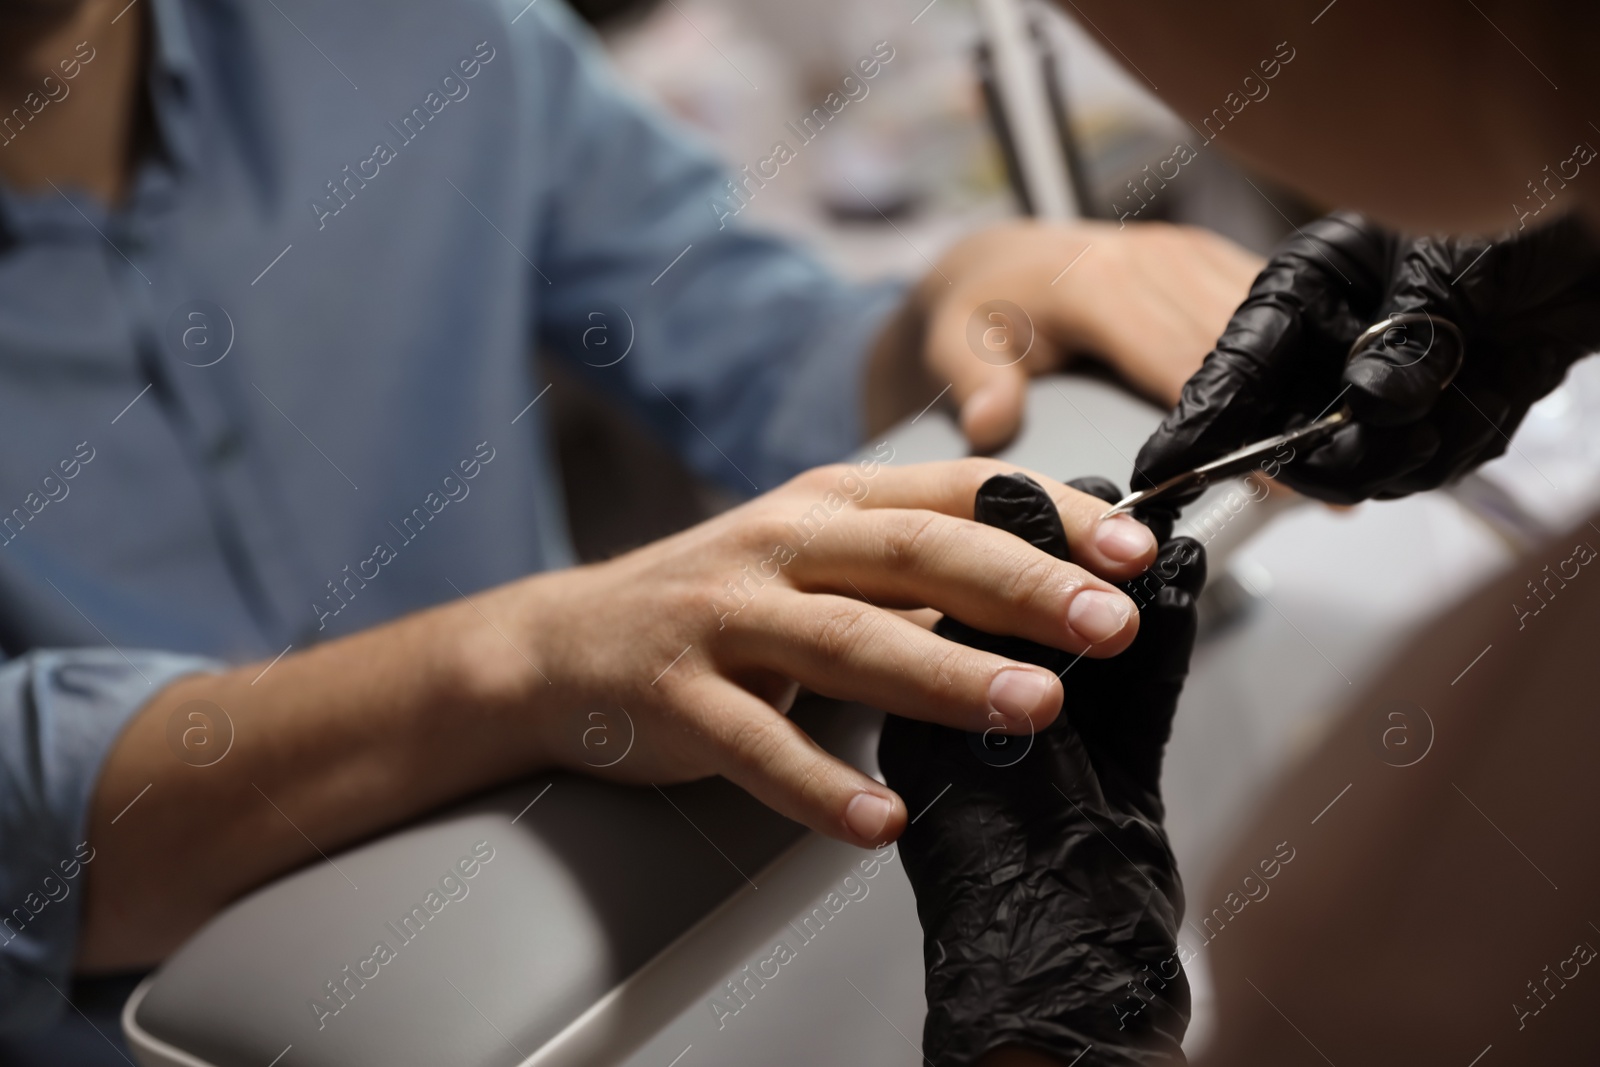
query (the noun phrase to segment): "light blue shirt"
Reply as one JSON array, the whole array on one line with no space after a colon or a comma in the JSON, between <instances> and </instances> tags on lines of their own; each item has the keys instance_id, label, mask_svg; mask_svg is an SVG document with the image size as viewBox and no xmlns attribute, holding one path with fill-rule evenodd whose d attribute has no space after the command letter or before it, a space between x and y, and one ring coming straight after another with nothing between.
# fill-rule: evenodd
<instances>
[{"instance_id":1,"label":"light blue shirt","mask_svg":"<svg viewBox=\"0 0 1600 1067\"><path fill-rule=\"evenodd\" d=\"M900 288L848 285L787 244L726 222L727 179L711 156L616 86L586 32L557 0L430 0L426 3L148 0L154 138L125 204L111 212L73 186L26 195L0 188L0 740L0 1032L41 1024L60 1013L76 937L88 803L105 753L129 716L174 677L296 649L570 560L536 349L567 360L596 387L621 399L697 470L745 494L768 489L798 470L846 455L861 440L861 361ZM110 72L89 41L1 133L4 151L25 151L32 124L65 119L74 88ZM132 797L114 832L138 833L139 799Z\"/></svg>"}]
</instances>

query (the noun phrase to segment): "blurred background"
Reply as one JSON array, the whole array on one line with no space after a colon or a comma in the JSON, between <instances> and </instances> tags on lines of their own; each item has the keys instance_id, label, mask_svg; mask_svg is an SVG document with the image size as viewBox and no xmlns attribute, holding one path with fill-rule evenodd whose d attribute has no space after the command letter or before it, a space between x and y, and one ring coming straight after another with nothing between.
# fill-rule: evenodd
<instances>
[{"instance_id":1,"label":"blurred background","mask_svg":"<svg viewBox=\"0 0 1600 1067\"><path fill-rule=\"evenodd\" d=\"M698 134L735 170L771 158L776 140L796 148L796 156L751 196L738 221L795 236L847 277L916 279L958 238L987 223L1024 213L986 102L979 55L985 32L975 0L817 0L803 5L772 0L577 0L573 5L601 34L622 79ZM1147 205L1136 199L1127 184L1172 155L1176 142L1200 143L1191 130L1054 6L1022 0L1018 6L1051 62L1063 114L1056 116L1075 156L1080 215L1108 219L1138 209L1137 219L1200 223L1263 255L1295 224L1319 213L1263 178L1248 179L1219 152L1205 151ZM640 466L638 456L654 450L650 442L580 383L551 366L566 399L557 419L576 544L584 559L602 558L681 528L722 504L666 457ZM880 41L894 56L817 138L803 145L791 128L834 91ZM629 491L600 499L586 486L621 485Z\"/></svg>"},{"instance_id":2,"label":"blurred background","mask_svg":"<svg viewBox=\"0 0 1600 1067\"><path fill-rule=\"evenodd\" d=\"M829 0L798 4L772 0L584 0L576 5L603 33L625 79L704 135L735 167L767 157L775 140L797 141L785 127L819 104L878 42L887 42L894 54L860 100L753 198L746 218L804 238L839 269L856 275L921 274L946 245L977 225L1015 214L1019 206L1007 183L1003 150L988 119L976 55L982 38L980 16L972 0L885 0L868 4ZM1138 206L1124 183L1171 154L1176 140L1195 141L1191 131L1053 6L1023 4L1022 8L1052 52L1081 161L1085 216L1114 218L1118 205ZM1290 224L1218 154L1206 153L1138 216L1200 222L1258 251L1270 247ZM1309 212L1292 198L1272 189L1277 205L1297 220Z\"/></svg>"}]
</instances>

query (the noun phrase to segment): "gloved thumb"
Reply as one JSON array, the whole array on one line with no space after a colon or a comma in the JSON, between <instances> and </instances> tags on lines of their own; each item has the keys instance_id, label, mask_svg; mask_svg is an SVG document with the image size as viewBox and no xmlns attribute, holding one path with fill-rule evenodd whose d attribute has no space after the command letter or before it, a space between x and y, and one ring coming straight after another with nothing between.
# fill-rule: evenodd
<instances>
[{"instance_id":1,"label":"gloved thumb","mask_svg":"<svg viewBox=\"0 0 1600 1067\"><path fill-rule=\"evenodd\" d=\"M1353 354L1344 372L1348 400L1360 421L1372 426L1402 426L1427 418L1460 368L1465 355L1459 322L1461 303L1453 293L1452 280L1459 271L1458 264L1470 264L1489 247L1481 238L1423 238L1403 243L1396 249L1389 287L1360 348Z\"/></svg>"}]
</instances>

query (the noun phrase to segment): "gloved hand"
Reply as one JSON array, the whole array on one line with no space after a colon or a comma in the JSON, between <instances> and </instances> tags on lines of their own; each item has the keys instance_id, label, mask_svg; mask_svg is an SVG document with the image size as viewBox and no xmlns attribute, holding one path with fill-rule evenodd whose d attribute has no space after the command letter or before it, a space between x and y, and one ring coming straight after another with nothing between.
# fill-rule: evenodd
<instances>
[{"instance_id":1,"label":"gloved hand","mask_svg":"<svg viewBox=\"0 0 1600 1067\"><path fill-rule=\"evenodd\" d=\"M1398 497L1444 484L1503 452L1528 408L1558 385L1572 362L1600 347L1600 243L1572 217L1495 243L1481 238L1401 237L1352 214L1339 213L1309 224L1272 257L1201 369L1187 382L1177 406L1138 454L1134 488L1144 488L1257 439L1275 435L1350 403L1357 420L1318 445L1302 449L1277 477L1310 496L1337 503ZM1365 328L1393 314L1419 310L1443 317L1461 330L1463 358L1453 382L1443 385L1457 361L1453 339L1425 323L1392 329L1345 366L1348 349Z\"/></svg>"},{"instance_id":2,"label":"gloved hand","mask_svg":"<svg viewBox=\"0 0 1600 1067\"><path fill-rule=\"evenodd\" d=\"M1140 631L1132 647L1113 659L1085 659L1016 638L989 636L946 616L936 630L952 639L1060 672L1065 692L1062 716L1033 738L973 733L891 716L880 740L879 761L887 780L916 815L898 842L923 925L928 1009L922 1052L937 1067L966 1067L1001 1045L1021 1045L1071 1062L1093 1046L1077 1067L1180 1063L1190 995L1175 952L1184 901L1174 859L1162 826L1164 811L1158 788L1161 760L1195 635L1195 597L1204 581L1204 550L1190 538L1166 540L1149 572L1122 587L1141 607ZM975 510L977 520L1009 531L1060 559L1071 555L1061 521L1046 491L1021 474L993 477L979 489ZM1113 503L1121 494L1104 479L1084 479L1071 485Z\"/></svg>"}]
</instances>

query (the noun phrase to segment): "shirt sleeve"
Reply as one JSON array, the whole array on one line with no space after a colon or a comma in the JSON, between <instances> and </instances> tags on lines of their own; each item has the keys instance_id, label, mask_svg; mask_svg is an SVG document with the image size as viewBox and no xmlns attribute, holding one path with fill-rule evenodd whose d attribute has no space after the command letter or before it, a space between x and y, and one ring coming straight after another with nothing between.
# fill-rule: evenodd
<instances>
[{"instance_id":1,"label":"shirt sleeve","mask_svg":"<svg viewBox=\"0 0 1600 1067\"><path fill-rule=\"evenodd\" d=\"M622 398L701 473L745 494L768 490L802 469L846 457L863 440L863 362L881 326L904 297L905 283L857 284L839 278L791 242L754 231L732 216L739 205L728 173L705 147L626 92L608 70L589 31L558 0L547 0L529 10L516 38L539 98L527 102L541 129L538 145L551 184L541 193L539 257L540 339L606 394ZM761 195L754 166L741 191ZM772 181L797 180L780 172Z\"/></svg>"},{"instance_id":2,"label":"shirt sleeve","mask_svg":"<svg viewBox=\"0 0 1600 1067\"><path fill-rule=\"evenodd\" d=\"M102 765L113 743L131 716L167 684L185 674L225 669L218 661L170 653L84 649L36 651L0 665L0 909L0 1033L16 1033L48 1026L64 1011L78 934L85 868L93 862L94 843L87 840L89 808Z\"/></svg>"}]
</instances>

